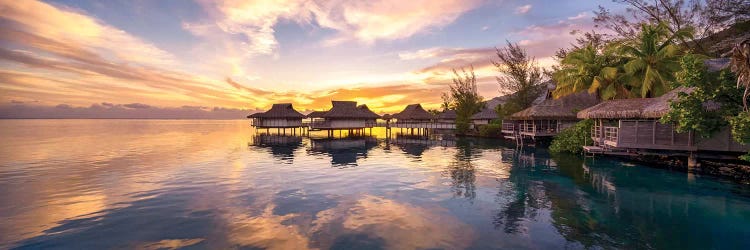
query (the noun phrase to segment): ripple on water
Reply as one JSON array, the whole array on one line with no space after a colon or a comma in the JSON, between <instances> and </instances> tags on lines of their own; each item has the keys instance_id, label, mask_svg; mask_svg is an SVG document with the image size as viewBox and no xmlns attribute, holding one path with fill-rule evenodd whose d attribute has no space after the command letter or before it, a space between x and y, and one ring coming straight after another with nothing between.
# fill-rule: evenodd
<instances>
[{"instance_id":1,"label":"ripple on water","mask_svg":"<svg viewBox=\"0 0 750 250\"><path fill-rule=\"evenodd\" d=\"M514 249L585 248L750 249L750 188L704 176L690 177L683 174L602 158L593 160L567 155L550 155L542 149L519 149L500 141L462 138L437 141L432 138L386 139L382 130L374 130L375 138L353 138L336 141L302 137L259 136L243 121L65 120L0 120L0 205L0 248L57 248L80 249L123 248L230 248L321 249L395 248L400 249L433 248L456 249L509 248Z\"/></svg>"}]
</instances>

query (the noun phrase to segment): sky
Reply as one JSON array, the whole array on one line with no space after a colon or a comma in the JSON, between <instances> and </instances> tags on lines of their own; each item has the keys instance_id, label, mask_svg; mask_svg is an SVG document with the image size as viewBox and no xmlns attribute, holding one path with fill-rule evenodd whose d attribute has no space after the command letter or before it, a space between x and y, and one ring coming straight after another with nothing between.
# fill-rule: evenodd
<instances>
[{"instance_id":1,"label":"sky","mask_svg":"<svg viewBox=\"0 0 750 250\"><path fill-rule=\"evenodd\" d=\"M409 103L421 103L427 108L438 108L441 93L447 91L452 77L451 69L474 66L480 94L487 99L503 94L495 79L499 74L491 62L495 57L495 47L503 47L506 40L519 43L545 68L555 63L551 57L558 48L567 47L575 38L571 30L593 30L593 12L600 5L617 10L618 6L608 1L571 0L567 1L439 0L389 0L355 1L280 0L252 1L216 0L154 1L144 0L74 1L0 0L0 117L80 117L91 118L116 113L118 118L136 118L140 116L235 116L269 108L274 103L292 102L299 111L328 109L331 100L351 100L366 104L379 114L397 112Z\"/></svg>"}]
</instances>

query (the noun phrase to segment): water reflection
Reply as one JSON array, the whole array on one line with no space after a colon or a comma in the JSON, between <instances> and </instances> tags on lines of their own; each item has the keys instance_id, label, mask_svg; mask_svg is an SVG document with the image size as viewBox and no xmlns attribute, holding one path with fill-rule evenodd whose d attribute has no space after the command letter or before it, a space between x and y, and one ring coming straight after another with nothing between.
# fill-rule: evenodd
<instances>
[{"instance_id":1,"label":"water reflection","mask_svg":"<svg viewBox=\"0 0 750 250\"><path fill-rule=\"evenodd\" d=\"M331 157L331 165L335 167L342 167L357 166L357 161L358 159L367 157L367 152L377 146L378 142L376 138L367 136L363 137L353 137L337 138L324 138L310 139L311 143L310 151L312 155L324 154Z\"/></svg>"},{"instance_id":2,"label":"water reflection","mask_svg":"<svg viewBox=\"0 0 750 250\"><path fill-rule=\"evenodd\" d=\"M285 164L293 164L294 152L303 145L301 136L297 136L273 134L259 134L253 136L249 145L260 148L267 148L273 157Z\"/></svg>"},{"instance_id":3,"label":"water reflection","mask_svg":"<svg viewBox=\"0 0 750 250\"><path fill-rule=\"evenodd\" d=\"M8 138L0 146L0 248L52 248L97 249L122 248L152 249L185 247L203 249L251 248L276 249L469 249L501 248L512 249L607 248L644 249L750 249L750 191L747 187L699 176L690 181L685 174L604 159L584 159L575 155L552 155L541 149L519 148L501 141L463 138L381 136L382 131L374 131L375 136L323 139L277 135L258 135L242 121L0 121L0 138Z\"/></svg>"},{"instance_id":4,"label":"water reflection","mask_svg":"<svg viewBox=\"0 0 750 250\"><path fill-rule=\"evenodd\" d=\"M418 135L399 135L392 138L386 139L387 143L396 145L402 151L408 155L413 156L418 159L421 158L422 154L427 150L433 147L450 147L455 146L455 140L448 138L437 137L434 135L430 136Z\"/></svg>"}]
</instances>

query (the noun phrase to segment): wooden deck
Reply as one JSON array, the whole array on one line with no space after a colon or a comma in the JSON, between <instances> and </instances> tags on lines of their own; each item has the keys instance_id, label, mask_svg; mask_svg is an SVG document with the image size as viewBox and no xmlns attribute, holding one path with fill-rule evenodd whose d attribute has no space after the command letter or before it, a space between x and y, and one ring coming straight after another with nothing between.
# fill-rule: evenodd
<instances>
[{"instance_id":1,"label":"wooden deck","mask_svg":"<svg viewBox=\"0 0 750 250\"><path fill-rule=\"evenodd\" d=\"M702 151L729 152L746 152L750 149L750 145L741 145L733 140L730 133L727 128L715 133L711 138L704 138L696 137L692 131L683 133L677 132L672 124L663 124L656 120L619 120L616 126L604 126L600 120L592 129L591 137L595 144L611 151L621 150L659 150L693 152Z\"/></svg>"}]
</instances>

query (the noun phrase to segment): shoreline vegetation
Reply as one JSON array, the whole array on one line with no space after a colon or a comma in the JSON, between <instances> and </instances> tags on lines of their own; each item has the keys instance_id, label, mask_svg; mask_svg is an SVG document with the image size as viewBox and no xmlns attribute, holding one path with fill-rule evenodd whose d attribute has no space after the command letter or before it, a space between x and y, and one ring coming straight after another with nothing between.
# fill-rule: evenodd
<instances>
[{"instance_id":1,"label":"shoreline vegetation","mask_svg":"<svg viewBox=\"0 0 750 250\"><path fill-rule=\"evenodd\" d=\"M517 43L506 41L506 47L496 48L496 59L491 61L497 70L498 90L505 95L493 107L478 93L474 67L452 69L453 82L442 96L442 110L429 110L434 119L409 119L421 122L433 122L448 117L455 125L455 135L514 139L518 144L527 139L550 140L549 149L553 152L629 155L634 160L658 162L670 166L687 166L686 170L727 176L747 182L750 178L750 152L730 160L723 166L707 160L703 170L698 159L700 142L709 141L721 131L730 131L729 144L750 145L750 110L747 105L750 94L750 30L750 3L732 0L698 3L678 1L665 1L654 3L638 0L617 0L628 7L628 14L614 14L601 7L594 19L599 29L585 32L576 29L570 32L581 35L570 47L558 49L555 58L559 64L546 70ZM667 128L672 135L671 146L649 147L630 146L623 148L606 143L605 138L616 138L619 143L618 128L604 124L631 122L625 119L646 120L652 124L653 142L657 141L657 129ZM591 119L579 111L595 106L615 104L642 106L625 111L611 111L612 115ZM685 146L675 146L675 138L685 135ZM587 96L597 98L595 102L579 101ZM700 149L721 152L717 146ZM519 127L523 130L534 127L530 132L519 133ZM641 135L635 128L636 144ZM559 106L558 110L538 107ZM647 117L634 113L650 113Z\"/></svg>"},{"instance_id":2,"label":"shoreline vegetation","mask_svg":"<svg viewBox=\"0 0 750 250\"><path fill-rule=\"evenodd\" d=\"M675 89L683 88L688 91L680 91L666 102L665 113L654 124L667 124L673 127L672 133L688 133L691 141L709 140L727 127L735 143L750 145L750 110L747 105L750 94L750 13L748 3L740 1L712 1L706 4L678 1L664 1L660 3L635 0L614 1L628 6L628 15L615 14L601 7L594 19L600 30L584 32L573 30L581 36L570 48L561 48L556 55L558 64L549 70L539 68L536 63L519 45L508 42L506 47L497 49L498 61L492 61L502 75L496 78L501 89L510 90L508 101L494 107L499 119L472 132L457 130L459 134L472 136L504 138L504 124L518 112L534 107L534 100L544 87L541 80L545 77L552 80L554 88L547 98L557 99L583 92L594 94L602 101L626 99L657 98ZM690 151L688 156L673 156L669 150L649 151L624 158L651 163L658 166L727 177L750 184L750 152L730 160L698 160L693 157L697 152ZM593 140L594 120L585 119L572 126L557 132L549 141L549 149L553 152L583 153L585 146L606 146ZM465 94L455 90L467 84L456 80L449 93L444 95L444 103L460 103ZM715 65L713 58L727 58L728 63ZM444 109L453 107L445 104Z\"/></svg>"}]
</instances>

